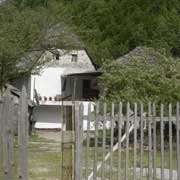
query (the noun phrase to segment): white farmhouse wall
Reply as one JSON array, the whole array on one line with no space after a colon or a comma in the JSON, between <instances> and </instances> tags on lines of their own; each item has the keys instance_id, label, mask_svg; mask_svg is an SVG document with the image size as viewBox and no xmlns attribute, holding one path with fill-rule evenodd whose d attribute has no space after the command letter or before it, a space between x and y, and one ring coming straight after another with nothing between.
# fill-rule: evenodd
<instances>
[{"instance_id":1,"label":"white farmhouse wall","mask_svg":"<svg viewBox=\"0 0 180 180\"><path fill-rule=\"evenodd\" d=\"M56 123L61 124L62 121L61 116L61 111L59 106L53 106L43 105L41 106L36 108L34 112L34 116L36 121L38 122L51 123Z\"/></svg>"},{"instance_id":2,"label":"white farmhouse wall","mask_svg":"<svg viewBox=\"0 0 180 180\"><path fill-rule=\"evenodd\" d=\"M33 101L34 94L34 90L35 88L39 96L44 97L54 97L57 95L65 95L67 96L72 95L73 89L73 81L75 80L71 79L69 83L68 81L66 92L62 94L62 87L63 85L61 81L62 81L62 77L69 74L78 73L82 73L91 71L95 71L95 68L90 59L86 51L84 50L76 50L70 51L60 50L56 50L59 52L60 56L58 60L56 59L54 54L48 51L42 56L42 60L47 62L38 75L32 75L31 78L31 98ZM82 80L78 80L77 83L76 89L76 93L77 97L82 97ZM72 57L73 53L77 55L77 62L72 62Z\"/></svg>"},{"instance_id":3,"label":"white farmhouse wall","mask_svg":"<svg viewBox=\"0 0 180 180\"><path fill-rule=\"evenodd\" d=\"M40 127L45 122L44 127L50 125L47 123L57 124L60 128L62 120L61 117L60 105L62 108L62 102L58 100L54 97L65 96L69 96L73 95L74 83L74 79L72 78L69 83L68 80L65 91L66 92L62 92L62 88L63 84L62 80L65 75L76 73L82 73L91 71L95 71L95 68L90 59L86 51L85 50L71 51L66 52L62 50L57 50L60 55L59 59L54 56L56 55L51 52L47 52L42 56L42 60L47 62L39 74L31 75L31 100L34 100L34 90L36 90L39 97L41 97L39 101L40 102L40 106L36 108L35 113L34 111L35 120L40 123ZM82 94L82 79L78 79L76 86L76 97L80 97L81 100ZM85 103L84 115L87 115L87 105L89 104ZM77 56L77 61L72 61L72 58L75 53ZM92 107L92 111L94 111L94 107Z\"/></svg>"},{"instance_id":4,"label":"white farmhouse wall","mask_svg":"<svg viewBox=\"0 0 180 180\"><path fill-rule=\"evenodd\" d=\"M32 75L31 78L31 99L33 99L34 93L34 89L36 89L38 94L43 97L43 96L50 97L54 97L57 95L58 95L62 94L61 87L62 89L61 81L61 77L65 70L65 68L55 67L50 67L43 69L41 73L38 75Z\"/></svg>"}]
</instances>

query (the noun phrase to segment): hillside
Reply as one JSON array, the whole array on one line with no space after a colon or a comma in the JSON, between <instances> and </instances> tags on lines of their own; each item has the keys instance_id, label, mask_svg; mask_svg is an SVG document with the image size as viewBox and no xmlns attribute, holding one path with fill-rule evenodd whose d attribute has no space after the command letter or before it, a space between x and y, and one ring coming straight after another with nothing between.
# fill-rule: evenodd
<instances>
[{"instance_id":1,"label":"hillside","mask_svg":"<svg viewBox=\"0 0 180 180\"><path fill-rule=\"evenodd\" d=\"M0 10L0 50L1 48L0 56L1 64L0 71L4 73L8 72L7 77L17 75L17 72L15 66L19 61L20 57L24 56L30 49L39 48L44 50L52 47L52 43L48 42L44 45L44 38L52 27L60 24L60 31L64 32L54 38L58 41L54 43L58 48L65 47L72 43L70 38L67 45L67 32L73 32L75 34L81 39L82 44L88 49L90 54L97 64L101 66L105 60L106 61L117 58L138 46L143 46L152 47L157 50L176 57L180 56L180 0L158 0L154 1L134 0L60 0L11 0L10 3L2 4ZM1 76L1 81L7 81L5 75ZM35 63L30 69L34 68L37 64ZM66 31L66 37L63 35ZM70 33L69 38L73 35Z\"/></svg>"},{"instance_id":2,"label":"hillside","mask_svg":"<svg viewBox=\"0 0 180 180\"><path fill-rule=\"evenodd\" d=\"M33 8L39 5L49 7L54 5L54 8L58 4L62 4L66 17L66 23L82 38L97 62L101 64L104 58L116 58L128 52L138 46L148 46L160 49L166 49L168 53L171 53L175 56L180 56L180 1L176 0L170 0L172 1L164 0L149 1L139 0L73 0L55 1L41 0L35 1L31 0L27 1L15 0L19 3L24 1L24 4ZM56 18L62 15L57 13Z\"/></svg>"},{"instance_id":3,"label":"hillside","mask_svg":"<svg viewBox=\"0 0 180 180\"><path fill-rule=\"evenodd\" d=\"M72 23L76 25L77 29L80 30L79 34L85 41L90 48L93 53L97 57L111 57L116 58L128 52L138 46L148 46L160 49L166 49L168 53L171 53L175 56L180 56L180 1L176 0L169 1L167 0L143 1L145 0L98 0L94 1L88 0L81 0L75 1L69 4L70 10L71 8Z\"/></svg>"}]
</instances>

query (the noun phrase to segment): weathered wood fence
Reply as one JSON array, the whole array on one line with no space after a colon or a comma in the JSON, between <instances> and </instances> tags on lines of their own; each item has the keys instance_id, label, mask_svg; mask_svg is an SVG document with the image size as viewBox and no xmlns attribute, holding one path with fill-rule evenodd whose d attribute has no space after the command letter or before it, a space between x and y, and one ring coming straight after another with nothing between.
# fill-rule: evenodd
<instances>
[{"instance_id":1,"label":"weathered wood fence","mask_svg":"<svg viewBox=\"0 0 180 180\"><path fill-rule=\"evenodd\" d=\"M180 180L180 136L179 138L180 121L179 102L175 105L169 104L167 108L165 105L156 106L155 103L141 104L125 104L119 103L118 105L113 103L109 106L105 103L96 103L95 112L91 112L91 104L89 104L87 117L83 116L83 112L84 106L80 103L75 103L75 106L72 106L72 113L70 109L66 113L72 114L72 119L64 119L67 125L66 130L69 138L62 137L62 153L64 153L62 165L63 172L62 174L63 180L75 179L76 180L102 180L141 179L139 180L148 179L161 179L163 180L168 179L172 180L176 179ZM5 180L11 180L15 179L28 180L28 129L28 104L27 100L26 89L23 87L18 105L14 103L13 98L8 88L0 102L0 179ZM16 119L18 123L18 136L14 137L14 128L13 126ZM84 122L87 121L87 127L84 131Z\"/></svg>"},{"instance_id":2,"label":"weathered wood fence","mask_svg":"<svg viewBox=\"0 0 180 180\"><path fill-rule=\"evenodd\" d=\"M19 98L19 103L15 104L13 97L9 89L6 90L3 96L0 101L0 179L5 180L11 180L16 179L27 180L28 176L27 160L28 156L27 157L28 131L28 104L26 92L26 89L23 87L21 94ZM14 135L14 128L15 122L17 122L18 130L18 135L16 138Z\"/></svg>"},{"instance_id":3,"label":"weathered wood fence","mask_svg":"<svg viewBox=\"0 0 180 180\"><path fill-rule=\"evenodd\" d=\"M83 117L83 107L80 103L76 109L75 143L76 147L75 156L75 180L99 180L99 179L103 180L107 179L111 180L132 179L134 180L139 179L169 179L171 180L176 179L180 180L180 145L179 128L180 124L179 113L179 102L173 107L171 103L167 108L165 105L156 106L155 103L149 103L144 105L135 103L134 105L120 103L119 105L112 104L110 109L106 103L102 104L97 103L95 114L90 111L91 105L89 105L89 111L87 119L87 131L83 131L83 124L85 117ZM110 123L110 127L108 127L108 120ZM91 127L94 122L94 129Z\"/></svg>"}]
</instances>

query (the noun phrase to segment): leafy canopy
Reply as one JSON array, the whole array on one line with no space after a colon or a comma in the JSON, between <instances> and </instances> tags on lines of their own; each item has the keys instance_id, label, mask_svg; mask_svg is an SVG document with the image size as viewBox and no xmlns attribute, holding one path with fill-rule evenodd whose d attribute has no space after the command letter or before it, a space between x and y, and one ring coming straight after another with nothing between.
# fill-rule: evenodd
<instances>
[{"instance_id":1,"label":"leafy canopy","mask_svg":"<svg viewBox=\"0 0 180 180\"><path fill-rule=\"evenodd\" d=\"M15 78L18 76L23 76L31 71L39 65L38 61L43 52L48 49L55 48L59 48L71 46L73 43L73 38L68 28L64 22L64 6L59 2L53 1L49 2L48 7L41 4L46 1L17 1L19 0L0 4L0 89L7 82L11 79ZM36 3L36 5L29 6L29 2ZM23 7L20 5L24 3Z\"/></svg>"},{"instance_id":2,"label":"leafy canopy","mask_svg":"<svg viewBox=\"0 0 180 180\"><path fill-rule=\"evenodd\" d=\"M68 11L72 18L71 23L75 25L77 33L82 37L96 61L98 63L101 65L106 58L114 59L128 52L138 46L143 46L152 47L156 49L161 48L166 49L167 53L171 54L175 56L180 56L180 0L156 0L152 1L136 0L98 0L94 1L90 0L77 0L66 3L66 7L70 6Z\"/></svg>"},{"instance_id":3,"label":"leafy canopy","mask_svg":"<svg viewBox=\"0 0 180 180\"><path fill-rule=\"evenodd\" d=\"M128 57L128 63L122 61L124 60L118 61L114 61L111 63L105 64L104 67L105 72L100 79L101 84L105 90L105 96L108 100L113 101L121 101L128 102L126 101L135 102L148 102L148 101L160 103L173 102L180 100L180 60L167 57L155 51L151 48L145 48L143 56L138 56L140 57L134 56Z\"/></svg>"}]
</instances>

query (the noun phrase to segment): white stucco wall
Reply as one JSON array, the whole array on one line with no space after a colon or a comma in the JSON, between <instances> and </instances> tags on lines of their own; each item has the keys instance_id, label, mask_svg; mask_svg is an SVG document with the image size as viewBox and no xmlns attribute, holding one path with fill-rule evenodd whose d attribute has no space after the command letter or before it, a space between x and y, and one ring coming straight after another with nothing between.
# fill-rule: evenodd
<instances>
[{"instance_id":1,"label":"white stucco wall","mask_svg":"<svg viewBox=\"0 0 180 180\"><path fill-rule=\"evenodd\" d=\"M44 66L39 74L31 76L31 100L33 100L34 94L34 90L35 88L39 96L48 98L50 97L54 98L58 95L62 95L62 88L63 85L61 81L62 81L62 77L68 74L77 73L87 72L91 71L95 71L95 68L85 50L71 51L65 53L60 52L63 50L56 50L59 51L61 55L62 54L59 58L59 60L56 60L54 56L55 55L50 52L46 52L41 58L45 60L48 59L48 63ZM73 83L74 79L71 79L71 81L67 83L66 91L63 95L65 94L67 96L72 95L73 89ZM77 79L76 93L77 97L81 97L82 95L82 80ZM72 54L77 54L77 62L72 62ZM46 104L48 104L47 101Z\"/></svg>"},{"instance_id":2,"label":"white stucco wall","mask_svg":"<svg viewBox=\"0 0 180 180\"><path fill-rule=\"evenodd\" d=\"M81 50L77 52L70 52L68 55L67 53L62 56L61 56L59 60L53 59L53 54L49 52L44 56L46 56L50 59L50 63L46 64L42 69L40 73L35 75L31 75L31 100L35 99L34 98L34 89L36 89L38 96L43 98L46 97L48 101L40 101L40 106L36 108L35 112L34 113L35 119L37 122L44 123L61 124L61 117L60 106L62 105L62 101L55 101L54 98L58 95L60 96L65 94L62 94L62 77L67 74L85 72L95 70L95 69L87 54L85 50ZM80 97L81 95L82 97L82 80L78 79L76 89L76 96ZM72 95L73 89L73 83L74 79L72 79L71 82L67 83L66 96ZM78 58L77 62L73 62L71 61L72 55L71 53L77 53L78 57ZM87 108L88 104L86 103L85 102L84 115L87 115ZM52 101L49 100L49 97L51 97ZM94 109L94 107L92 107L92 112ZM50 125L48 124L44 124L48 126Z\"/></svg>"},{"instance_id":3,"label":"white stucco wall","mask_svg":"<svg viewBox=\"0 0 180 180\"><path fill-rule=\"evenodd\" d=\"M61 117L61 113L60 106L55 106L41 105L43 106L36 107L36 109L34 111L34 117L37 122L53 123L61 123L62 121Z\"/></svg>"},{"instance_id":4,"label":"white stucco wall","mask_svg":"<svg viewBox=\"0 0 180 180\"><path fill-rule=\"evenodd\" d=\"M62 126L62 121L61 110L62 106L43 105L42 105L40 106L35 108L34 113L34 118L36 122L35 124L35 128L40 129L60 129L66 126ZM83 113L85 117L84 118L83 124L83 128L86 132L87 128L87 124L88 106L89 102L82 102L84 106L84 111ZM93 113L95 104L93 103L91 103L91 113L92 111ZM94 130L94 126L92 122L91 125L91 130Z\"/></svg>"},{"instance_id":5,"label":"white stucco wall","mask_svg":"<svg viewBox=\"0 0 180 180\"><path fill-rule=\"evenodd\" d=\"M63 74L65 70L65 68L57 67L47 67L42 70L39 75L32 75L31 78L31 99L33 99L34 93L34 87L37 91L38 95L40 95L42 98L43 96L50 97L54 97L57 95L58 95L62 94L61 89L61 77Z\"/></svg>"}]
</instances>

